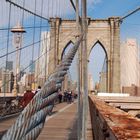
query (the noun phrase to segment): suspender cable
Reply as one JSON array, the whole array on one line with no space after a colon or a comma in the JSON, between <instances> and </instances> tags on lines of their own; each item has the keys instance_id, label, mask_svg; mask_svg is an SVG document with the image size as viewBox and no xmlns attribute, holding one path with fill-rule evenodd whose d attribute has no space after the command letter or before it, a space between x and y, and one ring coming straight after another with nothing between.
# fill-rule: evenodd
<instances>
[{"instance_id":1,"label":"suspender cable","mask_svg":"<svg viewBox=\"0 0 140 140\"><path fill-rule=\"evenodd\" d=\"M49 19L45 17L41 16L40 15L33 12L27 9L22 7L22 6L19 5L14 2L11 1L11 0L7 0L5 1L9 2L15 6L16 6L31 14L38 17L43 19L49 21Z\"/></svg>"},{"instance_id":2,"label":"suspender cable","mask_svg":"<svg viewBox=\"0 0 140 140\"><path fill-rule=\"evenodd\" d=\"M81 94L79 93L81 93L80 86L80 46L77 53L77 69L78 77L77 81L78 85L78 101L77 108L78 116L77 127L78 131L77 132L78 140L82 139L81 138L81 118L80 120L81 116L81 112L80 114L81 110L81 106L80 99ZM76 9L75 7L76 13L76 20L77 32L76 37L78 41L79 31L79 0L76 0Z\"/></svg>"},{"instance_id":3,"label":"suspender cable","mask_svg":"<svg viewBox=\"0 0 140 140\"><path fill-rule=\"evenodd\" d=\"M10 39L9 41L10 30L7 30L7 37L8 35L7 41L6 54L7 54L6 57L6 62L5 66L6 64L5 69L4 82L5 84L6 80L6 76L7 68L8 54L9 48L9 43ZM10 28L11 20L11 4L9 4L9 9L8 22L8 28ZM4 100L5 102L6 90L6 84L4 87Z\"/></svg>"},{"instance_id":4,"label":"suspender cable","mask_svg":"<svg viewBox=\"0 0 140 140\"><path fill-rule=\"evenodd\" d=\"M37 63L37 86L39 83L39 79L38 81L39 74L38 76L39 66L39 60ZM39 30L40 33L39 38L41 39L42 25L42 18L40 18L40 32ZM41 0L41 17L43 13L43 10L44 0ZM38 58L40 56L40 52L41 42L40 42L38 50Z\"/></svg>"},{"instance_id":5,"label":"suspender cable","mask_svg":"<svg viewBox=\"0 0 140 140\"><path fill-rule=\"evenodd\" d=\"M55 12L53 12L54 8L53 10L53 4L54 0L52 0L52 9L51 7L52 11L52 17L54 17L53 13Z\"/></svg>"},{"instance_id":6,"label":"suspender cable","mask_svg":"<svg viewBox=\"0 0 140 140\"><path fill-rule=\"evenodd\" d=\"M23 28L24 22L24 11L22 8L22 19L21 24ZM21 61L21 50L19 52L19 67L20 69ZM23 8L25 7L25 0L23 0ZM22 71L19 71L19 75L20 77L20 72ZM21 42L20 46L22 44ZM19 47L21 48L21 46Z\"/></svg>"},{"instance_id":7,"label":"suspender cable","mask_svg":"<svg viewBox=\"0 0 140 140\"><path fill-rule=\"evenodd\" d=\"M82 0L82 22L83 30L82 32L84 33L83 40L82 44L83 44L82 54L83 56L83 80L84 78L83 83L83 113L82 128L82 140L86 140L86 136L87 122L88 105L88 81L87 77L88 79L87 74L87 39L86 41L87 37L87 7L86 3L87 5L87 0Z\"/></svg>"},{"instance_id":8,"label":"suspender cable","mask_svg":"<svg viewBox=\"0 0 140 140\"><path fill-rule=\"evenodd\" d=\"M33 41L32 54L32 58L31 59L32 61L31 64L34 60L34 52L35 54L34 49L35 43L34 45L35 39L35 28L33 28ZM31 84L33 84L33 89L35 88L34 85L35 85L34 81L35 83L34 78L35 77L31 77ZM36 21L36 16L34 14L33 27L35 27ZM34 65L32 63L31 69L31 73L32 73L34 72L33 68L34 70ZM35 2L34 9L35 7L34 12L35 14L36 12L36 5L37 1L35 0ZM32 87L32 86L31 85L31 87Z\"/></svg>"},{"instance_id":9,"label":"suspender cable","mask_svg":"<svg viewBox=\"0 0 140 140\"><path fill-rule=\"evenodd\" d=\"M46 53L45 56L45 75L43 76L45 76L44 80L44 84L46 82L46 78L47 74L46 75L47 63L47 54L49 53ZM46 52L47 52L48 42L47 40ZM49 40L48 35L48 31L47 33L47 37Z\"/></svg>"},{"instance_id":10,"label":"suspender cable","mask_svg":"<svg viewBox=\"0 0 140 140\"><path fill-rule=\"evenodd\" d=\"M46 9L48 9L47 14L49 19L50 14L49 16L49 13L50 9L49 11L50 7L50 0L47 0L48 4L47 3L48 8Z\"/></svg>"}]
</instances>

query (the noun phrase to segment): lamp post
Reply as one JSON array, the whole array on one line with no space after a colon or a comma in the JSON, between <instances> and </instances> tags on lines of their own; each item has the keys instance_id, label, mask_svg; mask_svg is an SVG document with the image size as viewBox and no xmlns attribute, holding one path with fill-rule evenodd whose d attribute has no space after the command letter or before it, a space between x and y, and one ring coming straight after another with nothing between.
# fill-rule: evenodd
<instances>
[{"instance_id":1,"label":"lamp post","mask_svg":"<svg viewBox=\"0 0 140 140\"><path fill-rule=\"evenodd\" d=\"M20 50L22 42L22 37L24 32L25 33L26 32L22 26L21 26L19 22L16 26L11 29L11 31L13 34L13 45L16 49L16 60L15 61L16 65L14 79L14 86L13 91L12 91L15 96L17 96L17 83L18 75L20 71Z\"/></svg>"}]
</instances>

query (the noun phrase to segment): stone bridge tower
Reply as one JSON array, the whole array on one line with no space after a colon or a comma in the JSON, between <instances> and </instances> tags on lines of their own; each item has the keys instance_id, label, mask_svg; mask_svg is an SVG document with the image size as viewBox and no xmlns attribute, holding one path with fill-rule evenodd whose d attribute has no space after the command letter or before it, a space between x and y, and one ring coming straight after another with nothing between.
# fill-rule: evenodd
<instances>
[{"instance_id":1,"label":"stone bridge tower","mask_svg":"<svg viewBox=\"0 0 140 140\"><path fill-rule=\"evenodd\" d=\"M89 56L91 51L94 46L98 43L101 45L105 52L107 60L106 65L107 63L107 85L107 92L120 92L120 25L118 21L120 17L111 17L107 19L87 19L88 23L87 43L88 53L88 58ZM74 20L62 20L59 18L51 18L50 21L50 27L51 25L50 32L50 43L51 41L50 50L51 48L49 55L49 73L52 73L61 60L62 54L64 50L68 43L77 41L76 40L75 35L77 34L76 31L76 21Z\"/></svg>"}]
</instances>

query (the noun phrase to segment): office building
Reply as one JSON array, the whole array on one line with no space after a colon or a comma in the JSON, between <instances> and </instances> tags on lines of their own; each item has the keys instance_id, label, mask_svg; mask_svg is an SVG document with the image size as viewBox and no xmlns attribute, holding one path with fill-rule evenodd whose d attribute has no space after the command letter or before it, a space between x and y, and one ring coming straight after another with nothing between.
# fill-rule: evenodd
<instances>
[{"instance_id":1,"label":"office building","mask_svg":"<svg viewBox=\"0 0 140 140\"><path fill-rule=\"evenodd\" d=\"M136 39L127 39L125 43L124 41L121 45L120 53L121 67L121 87L127 87L132 85L139 86L139 77L140 79L139 71L140 67L139 69L139 52L138 45L136 41Z\"/></svg>"}]
</instances>

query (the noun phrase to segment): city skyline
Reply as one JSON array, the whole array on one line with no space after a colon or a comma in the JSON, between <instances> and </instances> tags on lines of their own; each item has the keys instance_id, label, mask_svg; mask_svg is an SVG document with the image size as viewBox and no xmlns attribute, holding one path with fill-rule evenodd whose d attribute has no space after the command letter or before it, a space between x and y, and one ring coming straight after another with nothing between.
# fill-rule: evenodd
<instances>
[{"instance_id":1,"label":"city skyline","mask_svg":"<svg viewBox=\"0 0 140 140\"><path fill-rule=\"evenodd\" d=\"M120 0L111 2L113 1L105 0L107 1L99 0L89 0L87 4L88 9L87 11L88 15L90 18L99 19L105 19L112 16L123 16L130 11L136 8L136 7L140 2L138 1L134 1L126 0L122 1ZM21 56L21 64L20 64L23 69L30 64L30 61L26 61L27 59L32 61L36 60L38 56L38 52L40 44L41 43L37 41L39 41L41 37L39 33L40 31L37 27L35 30L36 34L32 38L34 31L33 27L32 29L25 28L26 32L26 34L24 34L22 47L28 46L30 43L30 46L35 48L34 51L33 60L32 60L32 56L30 54L30 47L28 50L28 48L22 51ZM121 25L121 31L120 29L121 37L120 35L121 42L126 40L126 38L136 38L139 45L140 33L139 28L135 28L139 26L140 22L139 18L136 18L140 15L140 11L131 16L124 20L124 21ZM94 46L92 51L90 57L92 57L89 62L89 63L93 63L90 65L89 71L94 74L93 79L94 77L94 82L98 82L99 80L99 74L101 71L104 59L104 53L101 47L98 43L97 46ZM43 8L43 16L50 17L56 17L55 13L59 13L62 17L63 18L67 18L71 17L72 19L75 18L75 14L72 7L70 5L67 7L63 8L64 13L62 15L62 9L66 3L70 3L66 0L58 9L58 7L53 11L48 13L47 8ZM22 23L22 12L16 12L12 11L11 16L16 16L17 14L17 18L11 18L12 20L10 24L11 28L17 24L17 23L19 19L22 25L23 23L23 27L33 26L33 17L30 15L25 15L24 21ZM0 24L1 29L5 27L3 26L7 26L8 15L8 11L3 12L1 12L7 16L0 14L0 19L4 22ZM12 44L13 35L10 31L9 40L9 52L13 51L15 49ZM49 24L43 20L42 22L42 26L44 26L41 30L42 32L47 31L47 33L50 29L49 28ZM29 9L28 8L33 11L34 9L34 2L33 0L28 3L28 6L26 2L25 5L27 9ZM5 6L8 8L9 5L3 0L2 1L0 10L4 10L3 7ZM15 61L15 57L14 55L10 55L8 59L8 61ZM35 26L39 26L40 21L39 18L36 18ZM6 36L7 32L1 32L1 36L3 34L2 40L3 40L7 39L3 37ZM40 2L38 2L37 5L37 12L40 10L39 5L40 7ZM1 66L5 66L4 62L5 58L1 60ZM39 43L32 45L31 45L33 40ZM76 74L71 74L71 75L75 80L76 78ZM0 47L5 46L6 49L7 44L5 41L5 45L1 44ZM49 3L49 7L51 10L52 6L52 2ZM5 50L1 50L1 54L5 54ZM74 66L71 66L74 68L71 68L75 70L78 69ZM48 3L48 0L46 0L44 4L44 5ZM27 68L26 73L30 70ZM15 62L13 65L14 69L15 67ZM54 4L54 8L56 6L55 5L58 1ZM22 2L17 3L22 5ZM75 73L73 70L71 73ZM107 11L112 11L111 13ZM95 49L98 48L97 50ZM97 61L98 63L95 62ZM71 64L74 65L76 64Z\"/></svg>"}]
</instances>

